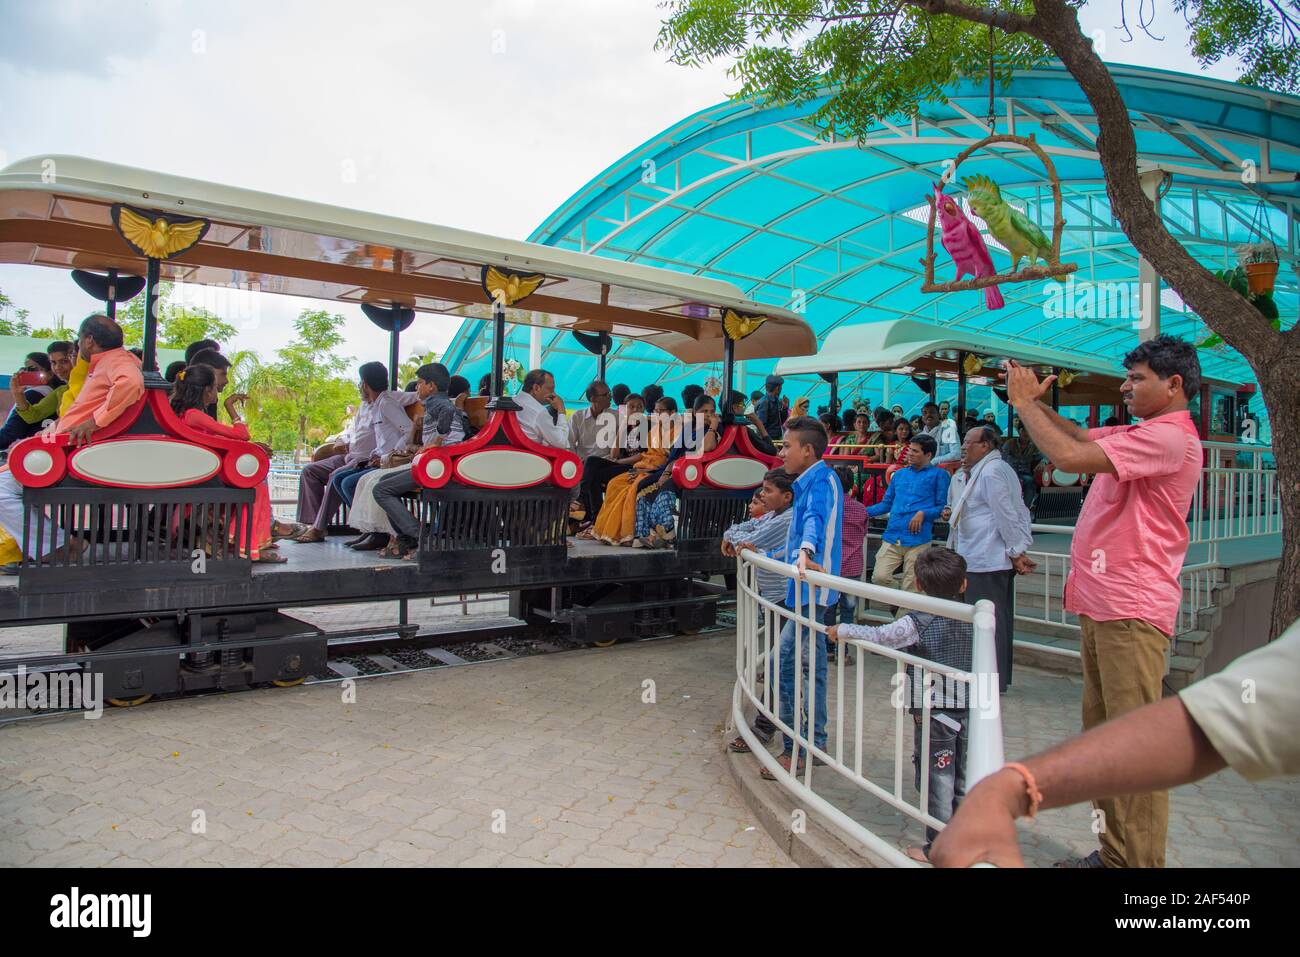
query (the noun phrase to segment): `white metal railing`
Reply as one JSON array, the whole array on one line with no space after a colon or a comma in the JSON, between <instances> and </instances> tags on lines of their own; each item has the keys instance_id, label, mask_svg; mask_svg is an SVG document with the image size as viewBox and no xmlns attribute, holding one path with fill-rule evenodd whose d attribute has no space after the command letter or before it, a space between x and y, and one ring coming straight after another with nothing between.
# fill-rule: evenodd
<instances>
[{"instance_id":1,"label":"white metal railing","mask_svg":"<svg viewBox=\"0 0 1300 957\"><path fill-rule=\"evenodd\" d=\"M1275 467L1269 467L1272 447L1225 443L1205 442L1206 461L1193 500L1189 523L1192 544L1207 544L1209 549L1208 562L1219 562L1219 543L1226 541L1280 533L1282 528L1281 491Z\"/></svg>"},{"instance_id":2,"label":"white metal railing","mask_svg":"<svg viewBox=\"0 0 1300 957\"><path fill-rule=\"evenodd\" d=\"M757 584L758 569L796 578L795 568L747 550L738 555L736 684L733 695L733 721L754 754L797 800L894 866L916 866L915 862L836 805L834 789L818 788L813 769L818 762L852 785L926 826L942 829L943 823L928 814L930 721L932 690L921 695L920 787L915 804L904 795L906 716L913 701L905 669L912 665L921 688L930 690L932 681L963 694L970 711L965 780L967 790L1004 764L992 602L982 601L973 606L818 573L807 573L804 580L858 597L969 622L973 631L972 672L965 672L865 641L841 641L843 649L854 648L855 665L849 665L847 653L837 656L834 696L827 688L827 749L816 747L814 721L818 711L816 669L809 669L810 681L805 679L805 667L814 659L813 634L825 634L826 628L798 602L793 610L763 598ZM864 772L864 761L875 759L880 739L866 735L868 707L872 714L894 710L893 774L887 787L869 779ZM747 708L767 717L793 744L788 772L761 744L746 720ZM786 622L794 622L792 723L781 720L779 701L781 674L780 636ZM871 696L866 686L866 670L872 655L895 661L892 694ZM849 671L853 672L852 687L846 691Z\"/></svg>"}]
</instances>

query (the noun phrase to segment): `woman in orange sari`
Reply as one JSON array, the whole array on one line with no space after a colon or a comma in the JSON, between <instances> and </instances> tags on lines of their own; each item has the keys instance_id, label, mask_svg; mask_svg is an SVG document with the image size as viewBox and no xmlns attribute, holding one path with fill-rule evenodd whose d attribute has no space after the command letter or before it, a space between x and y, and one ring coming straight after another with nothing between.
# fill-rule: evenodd
<instances>
[{"instance_id":1,"label":"woman in orange sari","mask_svg":"<svg viewBox=\"0 0 1300 957\"><path fill-rule=\"evenodd\" d=\"M218 399L214 372L210 366L199 364L189 366L177 375L170 398L171 408L185 424L194 430L223 438L249 441L250 435L246 424L224 425L203 411L216 404ZM274 527L267 484L265 480L256 487L251 517L251 531L252 545L248 556L253 562L270 563L285 563L287 559L279 555L274 544L273 533L286 530Z\"/></svg>"},{"instance_id":2,"label":"woman in orange sari","mask_svg":"<svg viewBox=\"0 0 1300 957\"><path fill-rule=\"evenodd\" d=\"M661 468L667 461L676 433L673 426L659 427L658 422L651 422L644 451L629 471L611 478L606 489L604 501L593 527L594 538L606 544L629 545L634 537L636 522L637 484L649 474ZM665 396L656 401L654 412L660 415L675 415L677 411L676 400Z\"/></svg>"}]
</instances>

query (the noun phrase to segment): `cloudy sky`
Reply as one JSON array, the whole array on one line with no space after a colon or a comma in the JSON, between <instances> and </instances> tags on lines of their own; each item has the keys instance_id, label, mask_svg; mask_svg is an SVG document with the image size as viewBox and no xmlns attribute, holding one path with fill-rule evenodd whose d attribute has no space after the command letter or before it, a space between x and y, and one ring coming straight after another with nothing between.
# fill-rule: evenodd
<instances>
[{"instance_id":1,"label":"cloudy sky","mask_svg":"<svg viewBox=\"0 0 1300 957\"><path fill-rule=\"evenodd\" d=\"M0 0L0 165L26 156L64 153L521 239L572 193L622 155L687 114L721 101L733 87L722 64L694 70L670 65L653 48L661 12L655 0L491 0L484 2L356 0ZM1117 28L1117 0L1093 3L1083 20L1108 59L1196 72L1180 16L1163 7L1156 31L1164 43L1142 36L1127 44ZM73 322L93 306L62 271L0 265L0 287L40 325L62 312ZM241 333L233 348L256 348L268 355L290 338L292 318L308 301L265 295L256 304L226 304ZM330 304L348 317L346 351L359 358L386 357L386 338L350 305ZM459 323L423 316L405 340L441 350ZM1211 75L1232 77L1231 67L1221 64Z\"/></svg>"}]
</instances>

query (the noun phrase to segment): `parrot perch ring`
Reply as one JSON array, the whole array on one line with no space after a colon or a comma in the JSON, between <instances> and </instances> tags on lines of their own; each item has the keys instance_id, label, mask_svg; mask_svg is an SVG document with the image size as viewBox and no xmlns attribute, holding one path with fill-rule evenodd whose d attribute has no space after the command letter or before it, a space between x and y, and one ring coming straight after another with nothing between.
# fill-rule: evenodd
<instances>
[{"instance_id":1,"label":"parrot perch ring","mask_svg":"<svg viewBox=\"0 0 1300 957\"><path fill-rule=\"evenodd\" d=\"M1050 244L1043 245L1045 239L1035 225L1028 221L1023 225L1032 231L1022 252L1005 243L1012 258L1012 272L996 272L940 283L935 282L935 230L938 211L935 196L927 196L929 211L925 256L921 261L925 271L922 292L935 293L982 289L1003 284L1063 277L1078 270L1077 263L1060 263L1060 248L1064 225L1062 191L1053 162L1032 137L999 134L987 136L963 150L944 173L940 185L944 185L954 179L959 165L976 151L998 143L1014 144L1033 152L1041 162L1051 186L1054 203L1054 218ZM1009 220L1026 218L1002 202L997 186L987 176L973 176L964 183L971 197L972 209L980 202L1006 210ZM1030 264L1017 270L1016 266L1022 257L1028 258ZM958 263L959 277L969 270L964 264ZM1001 241L994 228L990 223L990 231ZM1017 225L1013 220L1008 226L1014 230ZM1038 257L1045 261L1038 265Z\"/></svg>"}]
</instances>

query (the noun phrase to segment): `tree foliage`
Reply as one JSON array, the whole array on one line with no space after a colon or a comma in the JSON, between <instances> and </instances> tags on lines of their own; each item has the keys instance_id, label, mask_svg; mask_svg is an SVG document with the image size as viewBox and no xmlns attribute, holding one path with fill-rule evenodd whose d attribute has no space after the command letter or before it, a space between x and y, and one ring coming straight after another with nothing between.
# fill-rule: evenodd
<instances>
[{"instance_id":1,"label":"tree foliage","mask_svg":"<svg viewBox=\"0 0 1300 957\"><path fill-rule=\"evenodd\" d=\"M184 349L192 343L202 339L212 339L224 345L234 339L238 331L235 327L207 309L170 301L174 290L173 284L164 282L159 285L158 326L158 348ZM142 293L117 310L117 319L123 330L128 347L143 344L145 297Z\"/></svg>"}]
</instances>

